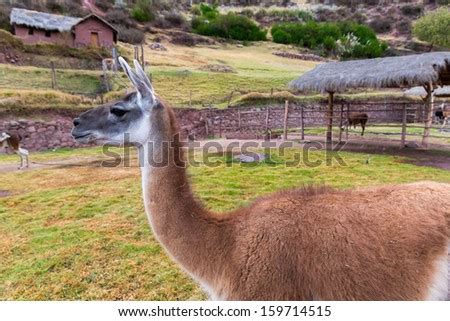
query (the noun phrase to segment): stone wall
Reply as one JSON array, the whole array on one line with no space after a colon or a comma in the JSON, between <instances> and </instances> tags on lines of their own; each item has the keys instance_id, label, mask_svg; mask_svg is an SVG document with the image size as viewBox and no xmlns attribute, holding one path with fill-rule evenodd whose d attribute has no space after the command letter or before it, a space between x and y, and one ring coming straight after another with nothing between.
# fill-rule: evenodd
<instances>
[{"instance_id":1,"label":"stone wall","mask_svg":"<svg viewBox=\"0 0 450 321\"><path fill-rule=\"evenodd\" d=\"M248 107L233 107L225 109L175 109L182 136L199 139L210 137L262 137L265 131L267 114L267 108L269 113L268 124L269 129L283 129L285 108L282 104L268 106ZM58 148L63 147L80 147L71 137L72 121L80 111L73 111L62 114L53 112L42 115L29 115L23 119L9 115L0 121L0 132L7 131L18 132L23 138L22 145L32 151ZM366 111L369 116L369 124L380 122L400 123L402 118L402 111L403 103L353 103L349 106L344 104L344 118L348 107L352 111ZM288 128L300 127L300 119L303 107L304 123L306 127L325 126L327 105L322 103L307 105L300 105L290 104L289 109ZM423 105L408 103L408 121L418 120L416 110L421 110ZM337 103L335 107L335 125L340 124L341 104Z\"/></svg>"}]
</instances>

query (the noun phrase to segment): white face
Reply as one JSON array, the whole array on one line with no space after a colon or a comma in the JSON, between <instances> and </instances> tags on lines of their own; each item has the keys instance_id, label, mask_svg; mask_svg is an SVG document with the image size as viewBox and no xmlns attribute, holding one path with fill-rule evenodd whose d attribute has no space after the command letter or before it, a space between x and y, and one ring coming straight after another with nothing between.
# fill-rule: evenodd
<instances>
[{"instance_id":1,"label":"white face","mask_svg":"<svg viewBox=\"0 0 450 321\"><path fill-rule=\"evenodd\" d=\"M127 145L142 145L152 139L151 119L151 115L156 108L160 105L154 94L152 85L137 61L135 61L136 70L134 72L124 60L120 58L121 64L134 86L136 91L113 103L97 107L82 114L74 120L74 127L72 134L76 140L82 143L89 143L94 142L98 144Z\"/></svg>"},{"instance_id":2,"label":"white face","mask_svg":"<svg viewBox=\"0 0 450 321\"><path fill-rule=\"evenodd\" d=\"M9 137L10 139L10 136L4 132L3 132L0 137L0 143L6 141Z\"/></svg>"}]
</instances>

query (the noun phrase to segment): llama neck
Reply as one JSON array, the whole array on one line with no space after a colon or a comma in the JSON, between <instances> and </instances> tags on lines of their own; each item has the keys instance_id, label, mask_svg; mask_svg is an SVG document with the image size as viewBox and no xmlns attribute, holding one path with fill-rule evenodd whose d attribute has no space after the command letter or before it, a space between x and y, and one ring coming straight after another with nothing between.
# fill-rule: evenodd
<instances>
[{"instance_id":1,"label":"llama neck","mask_svg":"<svg viewBox=\"0 0 450 321\"><path fill-rule=\"evenodd\" d=\"M212 262L210 253L219 247L221 242L221 226L211 223L209 214L195 198L191 190L183 160L183 153L181 144L177 139L173 139L173 130L169 130L167 135L162 135L155 144L147 144L139 150L142 175L142 184L145 207L149 221L155 235L172 257L184 267L189 273L207 282L216 265ZM171 146L161 142L172 142Z\"/></svg>"}]
</instances>

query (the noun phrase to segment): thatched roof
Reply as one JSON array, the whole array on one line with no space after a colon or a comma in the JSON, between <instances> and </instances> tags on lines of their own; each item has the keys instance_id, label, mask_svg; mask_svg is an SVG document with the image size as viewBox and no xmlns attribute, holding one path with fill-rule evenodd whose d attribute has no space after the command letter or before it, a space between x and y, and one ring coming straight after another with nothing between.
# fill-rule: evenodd
<instances>
[{"instance_id":1,"label":"thatched roof","mask_svg":"<svg viewBox=\"0 0 450 321\"><path fill-rule=\"evenodd\" d=\"M72 27L83 19L72 17L53 14L17 8L13 8L11 12L10 18L11 24L22 25L47 30L56 30L62 32L66 31L70 31Z\"/></svg>"},{"instance_id":2,"label":"thatched roof","mask_svg":"<svg viewBox=\"0 0 450 321\"><path fill-rule=\"evenodd\" d=\"M422 87L414 87L404 92L406 95L413 96L418 96L425 97L427 94L426 90ZM443 87L439 87L434 90L433 94L437 97L450 97L450 86L445 86Z\"/></svg>"},{"instance_id":3,"label":"thatched roof","mask_svg":"<svg viewBox=\"0 0 450 321\"><path fill-rule=\"evenodd\" d=\"M290 83L292 88L302 91L329 92L341 92L353 88L377 88L422 86L431 82L435 84L446 84L450 85L450 52L436 52L430 53L397 57L392 57L324 63L318 66Z\"/></svg>"}]
</instances>

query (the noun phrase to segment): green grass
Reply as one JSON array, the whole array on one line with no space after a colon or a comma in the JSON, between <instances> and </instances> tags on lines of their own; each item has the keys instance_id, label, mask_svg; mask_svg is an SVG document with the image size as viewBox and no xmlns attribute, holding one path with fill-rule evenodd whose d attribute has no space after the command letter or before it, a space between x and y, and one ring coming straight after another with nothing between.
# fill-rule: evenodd
<instances>
[{"instance_id":1,"label":"green grass","mask_svg":"<svg viewBox=\"0 0 450 321\"><path fill-rule=\"evenodd\" d=\"M203 292L166 256L149 229L142 202L138 168L61 167L0 174L1 189L12 194L0 199L0 300L76 300L119 300L182 300L205 299ZM303 163L290 167L284 166L283 161L293 159L293 150L288 150L285 156L276 156L273 162L266 162L257 166L243 166L227 163L228 157L215 157L223 162L218 167L210 168L203 165L189 170L196 192L209 208L220 211L233 209L247 203L256 197L281 189L312 183L324 183L339 188L428 180L450 182L450 172L432 168L408 164L400 157L370 155L371 162L367 165L366 154L340 153L347 165L308 167ZM94 156L101 157L100 148L39 153L30 155L33 161L55 161L74 157L74 162ZM325 159L324 152L316 151L311 154L311 161ZM17 159L1 156L0 163L15 163Z\"/></svg>"},{"instance_id":2,"label":"green grass","mask_svg":"<svg viewBox=\"0 0 450 321\"><path fill-rule=\"evenodd\" d=\"M379 124L375 127L368 124L366 128L364 137L369 138L376 138L396 140L401 140L401 124L384 124L387 125L395 125L400 127L395 127L384 126L383 124ZM431 137L429 142L439 144L450 144L450 133L442 132L437 128L431 128L430 133L431 136L440 136L438 137ZM424 130L423 128L407 127L407 140L421 141ZM305 135L321 136L325 136L327 130L326 127L305 127ZM357 125L357 129L349 128L349 135L354 137L361 135L361 127ZM339 135L339 126L335 126L333 132L335 136ZM408 126L415 126L420 127L424 125L420 124L411 124ZM345 137L345 130L343 133Z\"/></svg>"}]
</instances>

